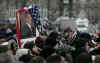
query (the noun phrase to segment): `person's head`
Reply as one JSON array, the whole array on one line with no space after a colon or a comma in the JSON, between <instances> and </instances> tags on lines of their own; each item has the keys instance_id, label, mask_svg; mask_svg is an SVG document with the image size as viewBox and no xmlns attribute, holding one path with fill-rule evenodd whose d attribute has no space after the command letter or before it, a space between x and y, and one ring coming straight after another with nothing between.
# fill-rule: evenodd
<instances>
[{"instance_id":1,"label":"person's head","mask_svg":"<svg viewBox=\"0 0 100 63\"><path fill-rule=\"evenodd\" d=\"M0 53L0 63L10 63L11 61L11 59L9 55L5 53Z\"/></svg>"},{"instance_id":2,"label":"person's head","mask_svg":"<svg viewBox=\"0 0 100 63\"><path fill-rule=\"evenodd\" d=\"M92 59L91 55L90 55L87 53L81 53L80 55L76 57L76 59L75 63L92 63Z\"/></svg>"},{"instance_id":3,"label":"person's head","mask_svg":"<svg viewBox=\"0 0 100 63\"><path fill-rule=\"evenodd\" d=\"M16 51L18 47L17 42L14 40L9 40L8 44L8 48L10 52L11 50L13 55L14 54L15 56L16 52Z\"/></svg>"},{"instance_id":4,"label":"person's head","mask_svg":"<svg viewBox=\"0 0 100 63\"><path fill-rule=\"evenodd\" d=\"M26 23L32 24L32 18L30 14L28 13L25 14Z\"/></svg>"},{"instance_id":5,"label":"person's head","mask_svg":"<svg viewBox=\"0 0 100 63\"><path fill-rule=\"evenodd\" d=\"M47 59L47 63L69 63L65 61L64 57L57 55L53 55L55 56L49 56Z\"/></svg>"},{"instance_id":6,"label":"person's head","mask_svg":"<svg viewBox=\"0 0 100 63\"><path fill-rule=\"evenodd\" d=\"M0 45L0 53L7 53L8 51L8 45Z\"/></svg>"},{"instance_id":7,"label":"person's head","mask_svg":"<svg viewBox=\"0 0 100 63\"><path fill-rule=\"evenodd\" d=\"M45 42L45 48L42 48L44 49L40 52L40 56L45 57L43 58L47 58L47 57L52 55L56 55L56 52L58 48L58 41L54 38L47 38Z\"/></svg>"},{"instance_id":8,"label":"person's head","mask_svg":"<svg viewBox=\"0 0 100 63\"><path fill-rule=\"evenodd\" d=\"M86 39L81 38L79 39L74 40L74 45L76 49L79 48L84 48L85 51L88 51L88 46L89 48L88 44L88 40Z\"/></svg>"},{"instance_id":9,"label":"person's head","mask_svg":"<svg viewBox=\"0 0 100 63\"><path fill-rule=\"evenodd\" d=\"M73 32L71 28L69 27L64 30L64 35L67 36L68 36Z\"/></svg>"},{"instance_id":10,"label":"person's head","mask_svg":"<svg viewBox=\"0 0 100 63\"><path fill-rule=\"evenodd\" d=\"M33 57L29 62L30 63L46 63L46 60L43 58L39 56L35 56L37 57Z\"/></svg>"},{"instance_id":11,"label":"person's head","mask_svg":"<svg viewBox=\"0 0 100 63\"><path fill-rule=\"evenodd\" d=\"M59 41L61 40L61 36L63 36L61 34L55 31L53 31L53 33L52 31L48 37L49 38L53 38Z\"/></svg>"},{"instance_id":12,"label":"person's head","mask_svg":"<svg viewBox=\"0 0 100 63\"><path fill-rule=\"evenodd\" d=\"M58 48L58 43L59 41L57 39L53 38L47 38L45 44L47 46L51 48L56 49Z\"/></svg>"},{"instance_id":13,"label":"person's head","mask_svg":"<svg viewBox=\"0 0 100 63\"><path fill-rule=\"evenodd\" d=\"M7 37L3 35L1 35L0 38L0 44L3 44L1 43L6 42L6 39Z\"/></svg>"},{"instance_id":14,"label":"person's head","mask_svg":"<svg viewBox=\"0 0 100 63\"><path fill-rule=\"evenodd\" d=\"M28 63L32 58L32 56L28 54L24 54L26 55L22 55L19 59L19 61L26 63Z\"/></svg>"},{"instance_id":15,"label":"person's head","mask_svg":"<svg viewBox=\"0 0 100 63\"><path fill-rule=\"evenodd\" d=\"M33 54L37 54L35 55L39 54L39 49L35 44L34 42L27 42L24 46L24 48L30 49L32 53Z\"/></svg>"},{"instance_id":16,"label":"person's head","mask_svg":"<svg viewBox=\"0 0 100 63\"><path fill-rule=\"evenodd\" d=\"M91 35L90 34L85 32L81 32L79 36L79 37L84 39L91 40Z\"/></svg>"},{"instance_id":17,"label":"person's head","mask_svg":"<svg viewBox=\"0 0 100 63\"><path fill-rule=\"evenodd\" d=\"M36 44L41 50L44 46L44 39L40 37L37 37L35 41Z\"/></svg>"},{"instance_id":18,"label":"person's head","mask_svg":"<svg viewBox=\"0 0 100 63\"><path fill-rule=\"evenodd\" d=\"M52 31L48 37L52 38L56 38L60 35L55 31L53 31L53 33Z\"/></svg>"}]
</instances>

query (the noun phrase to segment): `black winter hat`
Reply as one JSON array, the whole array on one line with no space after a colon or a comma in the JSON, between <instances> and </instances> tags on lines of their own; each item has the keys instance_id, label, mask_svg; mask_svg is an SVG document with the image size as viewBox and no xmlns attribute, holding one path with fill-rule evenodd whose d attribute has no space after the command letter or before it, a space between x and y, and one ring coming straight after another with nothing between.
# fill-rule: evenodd
<instances>
[{"instance_id":1,"label":"black winter hat","mask_svg":"<svg viewBox=\"0 0 100 63\"><path fill-rule=\"evenodd\" d=\"M91 40L91 38L90 34L83 32L85 33L82 33L80 34L80 38Z\"/></svg>"},{"instance_id":2,"label":"black winter hat","mask_svg":"<svg viewBox=\"0 0 100 63\"><path fill-rule=\"evenodd\" d=\"M64 33L67 32L72 32L72 29L69 27L65 29L64 32Z\"/></svg>"}]
</instances>

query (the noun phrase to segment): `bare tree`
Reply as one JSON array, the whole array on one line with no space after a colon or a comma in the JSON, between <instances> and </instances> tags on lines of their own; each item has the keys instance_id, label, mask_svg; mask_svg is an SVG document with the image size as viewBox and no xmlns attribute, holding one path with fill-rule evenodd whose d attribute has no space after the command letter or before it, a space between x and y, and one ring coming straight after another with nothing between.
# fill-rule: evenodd
<instances>
[{"instance_id":1,"label":"bare tree","mask_svg":"<svg viewBox=\"0 0 100 63\"><path fill-rule=\"evenodd\" d=\"M100 7L99 8L100 4L100 1L98 0L92 1L94 0L90 1L90 3L88 5L88 17L90 21L94 24L98 22L99 22L100 18L100 11L99 13Z\"/></svg>"},{"instance_id":2,"label":"bare tree","mask_svg":"<svg viewBox=\"0 0 100 63\"><path fill-rule=\"evenodd\" d=\"M56 18L63 15L64 8L64 4L63 0L48 0L48 19L50 20L54 20L52 21L56 20Z\"/></svg>"},{"instance_id":3,"label":"bare tree","mask_svg":"<svg viewBox=\"0 0 100 63\"><path fill-rule=\"evenodd\" d=\"M73 8L73 0L69 0L69 17L72 17L73 13L72 14Z\"/></svg>"},{"instance_id":4,"label":"bare tree","mask_svg":"<svg viewBox=\"0 0 100 63\"><path fill-rule=\"evenodd\" d=\"M61 16L63 15L64 7L64 0L59 0L59 4L58 2L59 8L59 13L60 11L59 16Z\"/></svg>"}]
</instances>

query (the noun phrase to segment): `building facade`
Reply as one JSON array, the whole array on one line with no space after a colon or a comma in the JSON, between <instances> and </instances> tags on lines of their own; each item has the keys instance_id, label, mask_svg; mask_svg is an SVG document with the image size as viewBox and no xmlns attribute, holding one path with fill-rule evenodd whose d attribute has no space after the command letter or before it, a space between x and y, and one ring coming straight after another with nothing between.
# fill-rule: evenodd
<instances>
[{"instance_id":1,"label":"building facade","mask_svg":"<svg viewBox=\"0 0 100 63\"><path fill-rule=\"evenodd\" d=\"M22 8L23 7L25 2L23 1L25 0L0 0L0 21L4 21L5 20L6 21L10 19L8 18L12 19L10 18L15 18L16 16L16 10Z\"/></svg>"},{"instance_id":2,"label":"building facade","mask_svg":"<svg viewBox=\"0 0 100 63\"><path fill-rule=\"evenodd\" d=\"M100 18L100 11L99 13L100 7L100 0L72 0L72 10L70 7L70 3L69 5L70 1L69 3L70 0L31 0L33 2L30 2L30 0L4 0L0 0L0 21L4 20L8 20L10 18L15 18L16 14L16 10L19 9L23 8L24 6L28 4L33 3L37 4L37 5L39 8L40 14L40 18L42 19L57 20L55 19L61 16L69 16L70 13L72 13L72 17L78 17L78 15L82 9L86 12L87 15L86 16L90 21L94 22L98 22L100 20L99 16ZM71 10L69 10L70 8Z\"/></svg>"}]
</instances>

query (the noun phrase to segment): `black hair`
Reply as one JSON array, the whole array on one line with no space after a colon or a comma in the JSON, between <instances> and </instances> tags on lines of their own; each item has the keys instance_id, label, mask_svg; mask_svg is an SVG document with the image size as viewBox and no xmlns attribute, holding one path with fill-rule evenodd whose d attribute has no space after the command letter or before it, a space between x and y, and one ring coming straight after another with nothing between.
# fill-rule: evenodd
<instances>
[{"instance_id":1,"label":"black hair","mask_svg":"<svg viewBox=\"0 0 100 63\"><path fill-rule=\"evenodd\" d=\"M8 51L8 46L6 45L0 45L0 53L4 53Z\"/></svg>"},{"instance_id":2,"label":"black hair","mask_svg":"<svg viewBox=\"0 0 100 63\"><path fill-rule=\"evenodd\" d=\"M33 41L31 42L27 42L24 46L24 48L30 49L30 51L33 47L34 45L35 47L35 43Z\"/></svg>"},{"instance_id":3,"label":"black hair","mask_svg":"<svg viewBox=\"0 0 100 63\"><path fill-rule=\"evenodd\" d=\"M72 29L69 27L67 27L64 31L64 33L68 32L72 32Z\"/></svg>"},{"instance_id":4,"label":"black hair","mask_svg":"<svg viewBox=\"0 0 100 63\"><path fill-rule=\"evenodd\" d=\"M58 42L58 40L54 38L47 38L45 44L47 46L53 48L55 45L56 47L56 45Z\"/></svg>"},{"instance_id":5,"label":"black hair","mask_svg":"<svg viewBox=\"0 0 100 63\"><path fill-rule=\"evenodd\" d=\"M43 57L37 56L35 57L33 57L29 63L46 63L46 61Z\"/></svg>"},{"instance_id":6,"label":"black hair","mask_svg":"<svg viewBox=\"0 0 100 63\"><path fill-rule=\"evenodd\" d=\"M86 32L82 33L84 32L80 33L79 37L84 39L91 40L91 35L88 33L84 33Z\"/></svg>"},{"instance_id":7,"label":"black hair","mask_svg":"<svg viewBox=\"0 0 100 63\"><path fill-rule=\"evenodd\" d=\"M52 31L48 37L52 38L56 38L60 35L55 31L53 31L53 33Z\"/></svg>"},{"instance_id":8,"label":"black hair","mask_svg":"<svg viewBox=\"0 0 100 63\"><path fill-rule=\"evenodd\" d=\"M32 58L32 56L28 54L24 55L22 55L19 59L19 61L21 61L25 63L28 63Z\"/></svg>"},{"instance_id":9,"label":"black hair","mask_svg":"<svg viewBox=\"0 0 100 63\"><path fill-rule=\"evenodd\" d=\"M77 39L73 41L73 46L74 44L75 48L80 48L85 46L86 44L87 42L88 44L88 40L87 39L79 38L81 39Z\"/></svg>"},{"instance_id":10,"label":"black hair","mask_svg":"<svg viewBox=\"0 0 100 63\"><path fill-rule=\"evenodd\" d=\"M39 37L37 37L35 41L35 43L38 47L42 49L44 46L44 42L43 38Z\"/></svg>"},{"instance_id":11,"label":"black hair","mask_svg":"<svg viewBox=\"0 0 100 63\"><path fill-rule=\"evenodd\" d=\"M47 59L47 63L60 63L62 61L61 56L57 55L53 55L55 56L49 56Z\"/></svg>"},{"instance_id":12,"label":"black hair","mask_svg":"<svg viewBox=\"0 0 100 63\"><path fill-rule=\"evenodd\" d=\"M55 54L56 50L52 48L45 47L41 52L40 50L40 56L46 58L49 56L51 56L54 52Z\"/></svg>"},{"instance_id":13,"label":"black hair","mask_svg":"<svg viewBox=\"0 0 100 63\"><path fill-rule=\"evenodd\" d=\"M33 42L28 42L24 45L24 49L25 48L30 50L30 53L33 57L35 53L36 56L37 54L32 50L35 45L36 47L36 44L32 41Z\"/></svg>"}]
</instances>

